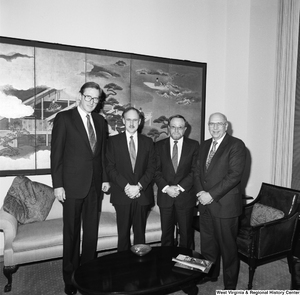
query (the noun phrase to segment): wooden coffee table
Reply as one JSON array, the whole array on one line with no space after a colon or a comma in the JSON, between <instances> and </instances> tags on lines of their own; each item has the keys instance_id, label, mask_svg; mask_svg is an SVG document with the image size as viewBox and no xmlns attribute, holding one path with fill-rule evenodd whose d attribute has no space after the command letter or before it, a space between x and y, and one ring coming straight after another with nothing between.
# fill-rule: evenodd
<instances>
[{"instance_id":1,"label":"wooden coffee table","mask_svg":"<svg viewBox=\"0 0 300 295\"><path fill-rule=\"evenodd\" d=\"M152 247L151 251L143 257L140 257L130 251L118 252L102 256L79 267L73 274L73 283L83 295L116 294L167 294L181 290L188 294L197 294L197 282L207 275L201 272L174 267L174 263L171 257L175 257L179 254L183 254L195 257L202 258L200 254L194 251L188 249L177 247Z\"/></svg>"}]
</instances>

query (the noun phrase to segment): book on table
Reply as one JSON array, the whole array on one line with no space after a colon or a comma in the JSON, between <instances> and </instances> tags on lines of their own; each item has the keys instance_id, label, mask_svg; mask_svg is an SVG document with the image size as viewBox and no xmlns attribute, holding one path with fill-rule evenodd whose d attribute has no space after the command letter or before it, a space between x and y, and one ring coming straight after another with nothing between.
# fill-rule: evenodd
<instances>
[{"instance_id":1,"label":"book on table","mask_svg":"<svg viewBox=\"0 0 300 295\"><path fill-rule=\"evenodd\" d=\"M177 267L193 270L196 270L201 271L205 273L208 273L212 265L212 262L204 259L196 258L181 254L179 254L176 258L172 258L172 261L176 262L174 266Z\"/></svg>"}]
</instances>

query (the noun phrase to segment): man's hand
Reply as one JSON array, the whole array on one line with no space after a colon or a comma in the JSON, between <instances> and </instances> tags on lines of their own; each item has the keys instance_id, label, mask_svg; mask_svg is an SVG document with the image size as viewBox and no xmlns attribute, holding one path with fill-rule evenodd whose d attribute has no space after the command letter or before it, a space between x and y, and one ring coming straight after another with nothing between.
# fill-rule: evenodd
<instances>
[{"instance_id":1,"label":"man's hand","mask_svg":"<svg viewBox=\"0 0 300 295\"><path fill-rule=\"evenodd\" d=\"M102 185L102 190L105 194L110 188L110 183L108 182L103 182Z\"/></svg>"},{"instance_id":2,"label":"man's hand","mask_svg":"<svg viewBox=\"0 0 300 295\"><path fill-rule=\"evenodd\" d=\"M136 198L140 196L140 187L137 185L133 185L127 184L124 191L125 191L125 192L128 197L132 199Z\"/></svg>"},{"instance_id":3,"label":"man's hand","mask_svg":"<svg viewBox=\"0 0 300 295\"><path fill-rule=\"evenodd\" d=\"M58 201L63 202L64 202L64 201L66 198L65 191L63 187L58 187L60 188L55 188L54 191L54 195L57 199Z\"/></svg>"},{"instance_id":4,"label":"man's hand","mask_svg":"<svg viewBox=\"0 0 300 295\"><path fill-rule=\"evenodd\" d=\"M166 192L170 197L175 198L179 195L180 191L180 190L177 186L173 185L174 186L169 186L166 190Z\"/></svg>"},{"instance_id":5,"label":"man's hand","mask_svg":"<svg viewBox=\"0 0 300 295\"><path fill-rule=\"evenodd\" d=\"M212 203L213 202L213 198L211 197L210 193L203 191L199 191L201 192L198 192L196 196L197 196L199 203L201 203L203 205L207 205Z\"/></svg>"}]
</instances>

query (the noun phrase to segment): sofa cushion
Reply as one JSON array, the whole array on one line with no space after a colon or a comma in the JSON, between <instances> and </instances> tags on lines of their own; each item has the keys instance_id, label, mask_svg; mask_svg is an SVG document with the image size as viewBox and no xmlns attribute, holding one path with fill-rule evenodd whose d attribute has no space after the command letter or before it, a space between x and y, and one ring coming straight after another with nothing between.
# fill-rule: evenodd
<instances>
[{"instance_id":1,"label":"sofa cushion","mask_svg":"<svg viewBox=\"0 0 300 295\"><path fill-rule=\"evenodd\" d=\"M54 202L53 203L50 211L46 219L47 220L55 219L60 218L62 218L63 212L63 207L62 203L55 198Z\"/></svg>"},{"instance_id":2,"label":"sofa cushion","mask_svg":"<svg viewBox=\"0 0 300 295\"><path fill-rule=\"evenodd\" d=\"M283 218L284 216L284 212L280 210L259 203L255 203L253 207L251 215L250 224L252 226L260 225L260 224L264 223Z\"/></svg>"},{"instance_id":3,"label":"sofa cushion","mask_svg":"<svg viewBox=\"0 0 300 295\"><path fill-rule=\"evenodd\" d=\"M3 209L7 212L14 216L20 224L24 224L33 222L37 221L41 221L45 220L51 208L53 202L55 198L54 195L53 188L50 187L44 184L32 181L25 176L17 176L13 181L11 187L10 187L4 200Z\"/></svg>"},{"instance_id":4,"label":"sofa cushion","mask_svg":"<svg viewBox=\"0 0 300 295\"><path fill-rule=\"evenodd\" d=\"M14 241L12 246L14 251L17 252L28 251L32 250L41 249L57 246L63 244L63 222L62 218L58 219L54 219L28 224L18 225L18 233Z\"/></svg>"},{"instance_id":5,"label":"sofa cushion","mask_svg":"<svg viewBox=\"0 0 300 295\"><path fill-rule=\"evenodd\" d=\"M150 210L150 212L148 218L147 217L146 231L156 231L161 229L160 214L154 210Z\"/></svg>"},{"instance_id":6,"label":"sofa cushion","mask_svg":"<svg viewBox=\"0 0 300 295\"><path fill-rule=\"evenodd\" d=\"M116 236L117 234L116 217L116 213L106 212L102 212L101 211L100 216L98 231L98 237Z\"/></svg>"}]
</instances>

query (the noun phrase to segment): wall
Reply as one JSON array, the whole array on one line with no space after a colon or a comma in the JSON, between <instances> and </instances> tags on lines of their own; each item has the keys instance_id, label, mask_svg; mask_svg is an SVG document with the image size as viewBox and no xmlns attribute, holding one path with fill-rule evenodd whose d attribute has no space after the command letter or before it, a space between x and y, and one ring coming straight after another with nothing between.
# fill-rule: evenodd
<instances>
[{"instance_id":1,"label":"wall","mask_svg":"<svg viewBox=\"0 0 300 295\"><path fill-rule=\"evenodd\" d=\"M206 116L216 111L224 112L230 121L234 135L244 140L249 151L249 168L247 169L246 194L256 196L262 181L271 182L271 155L272 151L275 77L275 71L278 0L188 0L166 0L162 1L154 0L76 0L29 0L25 1L11 0L0 0L0 36L96 48L202 62L206 62L208 67L206 101ZM0 206L5 196L6 188L0 186ZM3 248L2 238L0 232L0 255ZM45 176L45 182L49 181L49 176ZM208 131L204 137L209 138Z\"/></svg>"}]
</instances>

